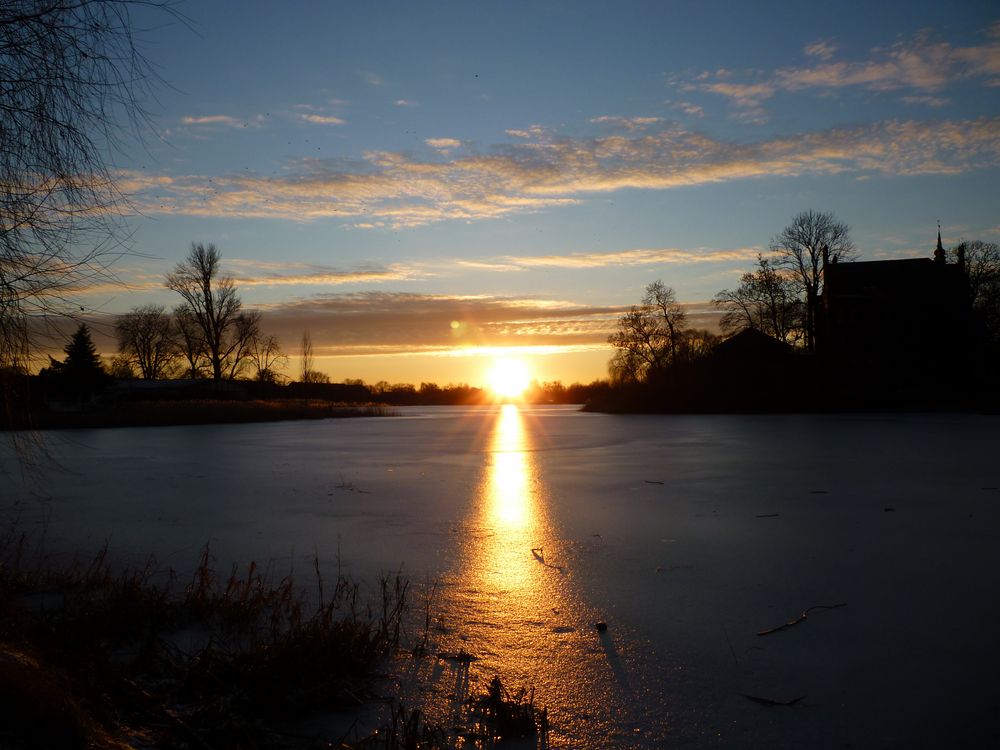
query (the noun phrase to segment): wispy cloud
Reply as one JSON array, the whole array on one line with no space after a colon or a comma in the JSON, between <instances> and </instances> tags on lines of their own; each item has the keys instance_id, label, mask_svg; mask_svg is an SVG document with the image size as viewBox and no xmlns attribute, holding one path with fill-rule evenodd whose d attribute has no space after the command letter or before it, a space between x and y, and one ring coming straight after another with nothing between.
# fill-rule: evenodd
<instances>
[{"instance_id":1,"label":"wispy cloud","mask_svg":"<svg viewBox=\"0 0 1000 750\"><path fill-rule=\"evenodd\" d=\"M761 249L755 248L687 250L676 248L653 248L598 252L541 255L531 256L501 256L493 260L461 260L456 262L466 268L497 271L520 271L539 268L584 269L618 266L744 262L753 261Z\"/></svg>"},{"instance_id":2,"label":"wispy cloud","mask_svg":"<svg viewBox=\"0 0 1000 750\"><path fill-rule=\"evenodd\" d=\"M182 124L190 126L202 126L221 125L235 128L244 127L249 127L260 123L261 117L258 115L248 119L243 119L221 114L219 115L185 116L181 119Z\"/></svg>"},{"instance_id":3,"label":"wispy cloud","mask_svg":"<svg viewBox=\"0 0 1000 750\"><path fill-rule=\"evenodd\" d=\"M615 306L590 306L559 300L483 295L428 295L381 292L318 295L293 302L266 306L268 330L294 342L306 328L310 330L317 353L328 354L398 353L439 351L452 351L457 347L566 346L605 347L607 337L624 308Z\"/></svg>"},{"instance_id":4,"label":"wispy cloud","mask_svg":"<svg viewBox=\"0 0 1000 750\"><path fill-rule=\"evenodd\" d=\"M384 81L380 74L373 71L363 71L361 74L363 78L368 84L376 87L380 87L384 85Z\"/></svg>"},{"instance_id":5,"label":"wispy cloud","mask_svg":"<svg viewBox=\"0 0 1000 750\"><path fill-rule=\"evenodd\" d=\"M313 124L328 125L343 125L346 121L340 117L307 113L309 114L301 114L299 119Z\"/></svg>"},{"instance_id":6,"label":"wispy cloud","mask_svg":"<svg viewBox=\"0 0 1000 750\"><path fill-rule=\"evenodd\" d=\"M720 140L675 126L652 132L617 134L591 138L567 138L548 134L527 141L498 145L486 153L459 147L424 158L408 153L369 151L359 165L335 160L302 159L289 165L286 172L273 178L243 173L218 177L124 174L123 183L135 196L136 203L146 212L212 216L274 217L301 221L335 217L394 227L419 225L437 221L489 219L576 203L586 196L628 189L662 190L756 178L840 174L900 176L923 174L954 174L1000 164L1000 116L961 121L889 121L861 127L836 129L747 143Z\"/></svg>"},{"instance_id":7,"label":"wispy cloud","mask_svg":"<svg viewBox=\"0 0 1000 750\"><path fill-rule=\"evenodd\" d=\"M424 141L425 143L432 148L442 151L448 151L459 148L462 145L460 140L452 138L429 138Z\"/></svg>"},{"instance_id":8,"label":"wispy cloud","mask_svg":"<svg viewBox=\"0 0 1000 750\"><path fill-rule=\"evenodd\" d=\"M727 97L737 109L737 117L760 122L766 119L764 103L779 93L815 91L823 94L853 88L884 92L909 90L913 95L938 93L954 82L980 78L985 85L990 85L1000 74L1000 36L993 25L983 45L957 46L945 41L935 41L927 31L887 47L873 49L867 60L833 60L838 48L826 39L805 46L805 55L821 61L817 64L778 69L768 74L750 76L745 80L736 80L731 71L705 72L690 81L674 81L682 91L701 91ZM925 101L933 107L936 99Z\"/></svg>"},{"instance_id":9,"label":"wispy cloud","mask_svg":"<svg viewBox=\"0 0 1000 750\"><path fill-rule=\"evenodd\" d=\"M662 118L656 117L629 117L604 115L599 117L591 118L590 122L630 131L640 130L656 124L662 122Z\"/></svg>"},{"instance_id":10,"label":"wispy cloud","mask_svg":"<svg viewBox=\"0 0 1000 750\"><path fill-rule=\"evenodd\" d=\"M393 103L398 107L406 107L410 108L419 106L419 103L417 101L408 99L398 99Z\"/></svg>"},{"instance_id":11,"label":"wispy cloud","mask_svg":"<svg viewBox=\"0 0 1000 750\"><path fill-rule=\"evenodd\" d=\"M904 103L915 105L923 105L935 108L941 108L950 104L951 100L947 98L925 95L917 96L905 96L901 98Z\"/></svg>"},{"instance_id":12,"label":"wispy cloud","mask_svg":"<svg viewBox=\"0 0 1000 750\"><path fill-rule=\"evenodd\" d=\"M674 108L690 116L701 117L705 116L703 107L691 102L683 101L679 101L674 104Z\"/></svg>"},{"instance_id":13,"label":"wispy cloud","mask_svg":"<svg viewBox=\"0 0 1000 750\"><path fill-rule=\"evenodd\" d=\"M241 286L336 286L369 283L382 283L392 281L407 281L426 277L431 274L402 264L393 264L383 267L369 267L347 270L313 264L264 262L244 259L227 259L225 265L228 272L232 273L237 284Z\"/></svg>"},{"instance_id":14,"label":"wispy cloud","mask_svg":"<svg viewBox=\"0 0 1000 750\"><path fill-rule=\"evenodd\" d=\"M819 40L805 46L803 51L807 56L816 57L825 61L831 59L838 48L835 44L828 40Z\"/></svg>"}]
</instances>

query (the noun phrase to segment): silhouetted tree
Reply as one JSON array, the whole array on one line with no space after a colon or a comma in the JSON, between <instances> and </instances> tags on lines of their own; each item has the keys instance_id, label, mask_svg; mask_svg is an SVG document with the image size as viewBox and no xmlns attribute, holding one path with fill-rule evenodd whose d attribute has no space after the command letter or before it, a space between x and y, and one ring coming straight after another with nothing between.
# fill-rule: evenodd
<instances>
[{"instance_id":1,"label":"silhouetted tree","mask_svg":"<svg viewBox=\"0 0 1000 750\"><path fill-rule=\"evenodd\" d=\"M257 311L240 312L235 319L228 342L229 347L225 354L223 361L228 367L225 376L229 379L234 379L241 375L251 363L254 342L261 336L260 327L261 313Z\"/></svg>"},{"instance_id":2,"label":"silhouetted tree","mask_svg":"<svg viewBox=\"0 0 1000 750\"><path fill-rule=\"evenodd\" d=\"M129 313L119 316L115 327L118 340L119 352L138 368L142 378L148 380L160 379L167 376L170 367L180 354L176 339L176 331L173 321L162 306L154 305L133 308Z\"/></svg>"},{"instance_id":3,"label":"silhouetted tree","mask_svg":"<svg viewBox=\"0 0 1000 750\"><path fill-rule=\"evenodd\" d=\"M652 372L663 370L675 361L686 318L684 311L677 302L675 291L658 280L647 285L641 305L632 307L618 319L618 329L607 340L616 349L608 368L616 382L641 382L648 379Z\"/></svg>"},{"instance_id":4,"label":"silhouetted tree","mask_svg":"<svg viewBox=\"0 0 1000 750\"><path fill-rule=\"evenodd\" d=\"M789 225L771 240L770 250L776 255L773 265L790 271L805 299L805 342L807 350L814 351L818 314L819 296L822 291L824 249L830 262L848 260L856 256L848 225L837 220L833 213L809 210L797 214Z\"/></svg>"},{"instance_id":5,"label":"silhouetted tree","mask_svg":"<svg viewBox=\"0 0 1000 750\"><path fill-rule=\"evenodd\" d=\"M131 358L123 354L117 354L111 358L106 368L112 379L119 380L130 380L136 378L136 373Z\"/></svg>"},{"instance_id":6,"label":"silhouetted tree","mask_svg":"<svg viewBox=\"0 0 1000 750\"><path fill-rule=\"evenodd\" d=\"M186 362L186 376L192 379L196 379L206 376L209 371L209 364L205 354L205 348L201 328L197 320L189 308L184 305L180 305L174 309L173 316L177 337L176 341L179 352Z\"/></svg>"},{"instance_id":7,"label":"silhouetted tree","mask_svg":"<svg viewBox=\"0 0 1000 750\"><path fill-rule=\"evenodd\" d=\"M803 304L798 294L799 285L794 279L775 269L770 260L758 254L756 268L742 275L739 286L732 290L721 290L712 300L714 306L724 311L719 321L721 329L727 336L748 329L757 330L785 343L794 344L801 338L803 330Z\"/></svg>"},{"instance_id":8,"label":"silhouetted tree","mask_svg":"<svg viewBox=\"0 0 1000 750\"><path fill-rule=\"evenodd\" d=\"M82 323L73 334L64 349L65 357L61 363L50 357L50 365L39 373L47 389L53 389L62 396L80 402L87 400L107 383L108 376L102 365L100 357L92 340L89 328Z\"/></svg>"},{"instance_id":9,"label":"silhouetted tree","mask_svg":"<svg viewBox=\"0 0 1000 750\"><path fill-rule=\"evenodd\" d=\"M686 329L679 334L675 362L679 363L693 363L709 355L720 340L719 336L706 329Z\"/></svg>"},{"instance_id":10,"label":"silhouetted tree","mask_svg":"<svg viewBox=\"0 0 1000 750\"><path fill-rule=\"evenodd\" d=\"M301 355L300 382L305 383L329 383L330 379L327 375L314 369L313 347L310 333L304 330L301 342Z\"/></svg>"},{"instance_id":11,"label":"silhouetted tree","mask_svg":"<svg viewBox=\"0 0 1000 750\"><path fill-rule=\"evenodd\" d=\"M145 128L147 117L142 105L157 77L136 45L129 0L93 0L74 2L47 0L6 0L0 4L0 367L22 367L29 353L28 315L65 314L67 295L105 275L106 266L121 252L123 199L118 188L118 175L107 159L124 133ZM146 0L141 5L171 11L171 0Z\"/></svg>"},{"instance_id":12,"label":"silhouetted tree","mask_svg":"<svg viewBox=\"0 0 1000 750\"><path fill-rule=\"evenodd\" d=\"M264 383L276 383L280 377L278 371L287 364L288 358L282 353L279 340L273 335L264 336L258 334L251 343L250 359L255 371L255 380Z\"/></svg>"},{"instance_id":13,"label":"silhouetted tree","mask_svg":"<svg viewBox=\"0 0 1000 750\"><path fill-rule=\"evenodd\" d=\"M234 378L246 364L251 338L259 332L259 313L245 313L234 282L231 277L220 276L220 252L212 245L192 244L188 257L166 277L166 287L181 295L185 303L176 311L183 337L194 328L198 335L186 339L185 346L198 340L210 365L213 379L219 380L225 377ZM186 354L193 374L197 360Z\"/></svg>"},{"instance_id":14,"label":"silhouetted tree","mask_svg":"<svg viewBox=\"0 0 1000 750\"><path fill-rule=\"evenodd\" d=\"M971 305L979 321L988 346L995 347L1000 346L1000 244L978 240L962 242L950 251L956 260L960 258L964 260L968 280Z\"/></svg>"}]
</instances>

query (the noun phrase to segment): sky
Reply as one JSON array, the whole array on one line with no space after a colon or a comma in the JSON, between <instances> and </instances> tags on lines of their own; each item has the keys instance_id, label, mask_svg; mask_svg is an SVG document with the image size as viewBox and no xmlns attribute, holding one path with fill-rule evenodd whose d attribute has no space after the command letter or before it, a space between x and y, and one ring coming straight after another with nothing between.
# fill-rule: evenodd
<instances>
[{"instance_id":1,"label":"sky","mask_svg":"<svg viewBox=\"0 0 1000 750\"><path fill-rule=\"evenodd\" d=\"M830 211L849 225L862 260L931 256L939 221L946 246L967 238L1000 241L1000 7L993 2L516 2L182 2L184 20L138 11L139 43L163 79L148 106L155 126L113 158L135 211L128 221L135 250L114 267L122 286L93 288L82 303L92 317L109 316L146 304L176 305L162 281L195 242L216 244L247 308L262 310L264 332L280 336L294 378L302 332L312 338L316 367L338 380L481 384L494 357L513 351L539 380L588 381L605 376L614 321L657 278L675 289L693 325L712 328L717 318L709 302L720 289L733 287L775 235L802 210Z\"/></svg>"}]
</instances>

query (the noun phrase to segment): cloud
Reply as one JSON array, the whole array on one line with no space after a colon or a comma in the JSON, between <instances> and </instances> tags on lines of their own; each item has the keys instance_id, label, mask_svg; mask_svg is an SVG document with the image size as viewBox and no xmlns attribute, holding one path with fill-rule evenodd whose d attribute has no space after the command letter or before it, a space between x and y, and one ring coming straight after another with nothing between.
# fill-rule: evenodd
<instances>
[{"instance_id":1,"label":"cloud","mask_svg":"<svg viewBox=\"0 0 1000 750\"><path fill-rule=\"evenodd\" d=\"M399 99L394 102L395 106L400 107L415 107L419 106L419 103L413 100L403 99Z\"/></svg>"},{"instance_id":2,"label":"cloud","mask_svg":"<svg viewBox=\"0 0 1000 750\"><path fill-rule=\"evenodd\" d=\"M384 85L384 81L378 73L371 71L364 71L361 75L368 84L376 87L380 87Z\"/></svg>"},{"instance_id":3,"label":"cloud","mask_svg":"<svg viewBox=\"0 0 1000 750\"><path fill-rule=\"evenodd\" d=\"M679 110L685 114L701 118L704 116L704 110L700 105L685 101L680 101L673 104L674 108Z\"/></svg>"},{"instance_id":4,"label":"cloud","mask_svg":"<svg viewBox=\"0 0 1000 750\"><path fill-rule=\"evenodd\" d=\"M814 91L828 93L850 88L878 91L908 90L917 94L934 94L957 82L972 79L984 79L984 85L990 86L992 77L1000 75L1000 37L992 27L987 43L962 47L943 41L935 41L925 32L887 47L873 49L868 59L849 61L833 61L837 48L829 41L818 41L804 47L806 55L820 60L819 64L778 69L757 80L739 82L734 80L731 71L704 72L692 81L676 81L674 85L685 91L702 91L726 97L737 109L737 117L759 122L766 119L762 104L778 93Z\"/></svg>"},{"instance_id":5,"label":"cloud","mask_svg":"<svg viewBox=\"0 0 1000 750\"><path fill-rule=\"evenodd\" d=\"M618 306L589 306L558 300L482 295L429 295L383 292L360 292L322 295L264 307L268 330L288 341L296 341L304 330L309 330L318 354L406 353L410 352L451 351L456 347L565 346L603 347L623 308Z\"/></svg>"},{"instance_id":6,"label":"cloud","mask_svg":"<svg viewBox=\"0 0 1000 750\"><path fill-rule=\"evenodd\" d=\"M742 84L723 81L702 84L700 88L705 91L723 96L729 99L740 111L737 116L741 119L751 122L762 122L766 120L766 115L763 108L763 103L775 95L777 88L773 83L768 82L752 84Z\"/></svg>"},{"instance_id":7,"label":"cloud","mask_svg":"<svg viewBox=\"0 0 1000 750\"><path fill-rule=\"evenodd\" d=\"M806 45L803 51L808 56L816 57L825 61L831 58L838 48L835 44L827 40L819 40L810 44Z\"/></svg>"},{"instance_id":8,"label":"cloud","mask_svg":"<svg viewBox=\"0 0 1000 750\"><path fill-rule=\"evenodd\" d=\"M342 270L314 264L296 263L273 263L242 259L227 259L225 263L227 272L231 273L239 286L266 286L309 285L332 286L367 283L382 283L390 281L407 281L428 276L430 274L402 264L393 264L383 267L370 267L352 270Z\"/></svg>"},{"instance_id":9,"label":"cloud","mask_svg":"<svg viewBox=\"0 0 1000 750\"><path fill-rule=\"evenodd\" d=\"M686 250L675 248L656 248L584 253L557 254L533 256L502 256L492 261L471 261L461 260L456 263L466 268L496 271L520 271L537 268L588 269L612 266L631 266L635 265L752 262L760 251L756 248Z\"/></svg>"},{"instance_id":10,"label":"cloud","mask_svg":"<svg viewBox=\"0 0 1000 750\"><path fill-rule=\"evenodd\" d=\"M901 98L904 103L915 105L924 105L935 108L941 108L950 104L951 100L947 98L921 95L922 96L905 96Z\"/></svg>"},{"instance_id":11,"label":"cloud","mask_svg":"<svg viewBox=\"0 0 1000 750\"><path fill-rule=\"evenodd\" d=\"M226 115L207 115L205 116L184 116L181 121L183 125L223 125L231 127L247 127L248 121Z\"/></svg>"},{"instance_id":12,"label":"cloud","mask_svg":"<svg viewBox=\"0 0 1000 750\"><path fill-rule=\"evenodd\" d=\"M502 144L484 152L436 153L432 159L401 152L371 151L360 161L300 159L278 175L232 174L218 177L149 175L139 172L123 173L121 177L137 206L145 212L202 216L277 218L304 221L328 218L352 219L359 223L393 227L416 226L440 221L488 219L576 204L587 196L625 189L662 190L759 178L841 174L894 177L923 174L953 174L1000 165L1000 116L960 121L891 121L742 143L716 139L675 125L650 131L573 139L546 134L543 140Z\"/></svg>"},{"instance_id":13,"label":"cloud","mask_svg":"<svg viewBox=\"0 0 1000 750\"><path fill-rule=\"evenodd\" d=\"M461 147L461 141L453 138L429 138L424 140L426 144L435 149L442 151L448 151Z\"/></svg>"},{"instance_id":14,"label":"cloud","mask_svg":"<svg viewBox=\"0 0 1000 750\"><path fill-rule=\"evenodd\" d=\"M330 125L343 125L346 121L340 117L315 114L301 114L299 119L313 124Z\"/></svg>"},{"instance_id":15,"label":"cloud","mask_svg":"<svg viewBox=\"0 0 1000 750\"><path fill-rule=\"evenodd\" d=\"M607 125L618 128L630 131L639 130L658 123L662 122L662 118L656 117L634 117L608 116L606 115L590 119L591 123Z\"/></svg>"}]
</instances>

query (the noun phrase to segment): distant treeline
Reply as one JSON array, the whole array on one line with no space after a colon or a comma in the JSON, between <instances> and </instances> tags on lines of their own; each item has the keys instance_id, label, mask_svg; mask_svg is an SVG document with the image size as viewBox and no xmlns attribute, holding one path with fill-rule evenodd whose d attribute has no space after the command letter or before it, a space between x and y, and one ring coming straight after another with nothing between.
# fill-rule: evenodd
<instances>
[{"instance_id":1,"label":"distant treeline","mask_svg":"<svg viewBox=\"0 0 1000 750\"><path fill-rule=\"evenodd\" d=\"M304 382L277 383L248 380L177 379L169 380L115 379L94 359L90 368L82 367L69 355L67 361L45 369L36 376L10 371L0 372L0 426L10 429L156 425L264 421L392 414L392 407L431 405L481 405L495 403L495 397L486 389L460 384L367 384L361 380L348 380L342 383ZM584 404L605 398L611 387L606 380L585 384L576 383L566 386L559 382L532 383L522 400L529 403L560 404Z\"/></svg>"}]
</instances>

